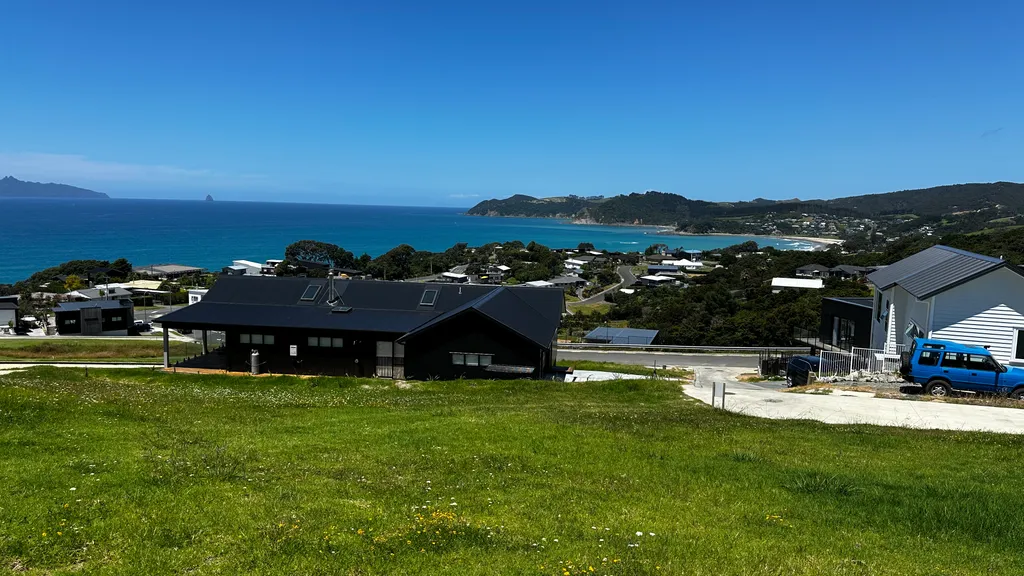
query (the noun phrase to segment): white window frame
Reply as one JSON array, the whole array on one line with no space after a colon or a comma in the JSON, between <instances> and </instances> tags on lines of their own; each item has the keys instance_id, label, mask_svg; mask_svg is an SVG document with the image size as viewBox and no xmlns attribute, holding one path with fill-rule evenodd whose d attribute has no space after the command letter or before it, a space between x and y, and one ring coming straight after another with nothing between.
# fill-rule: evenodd
<instances>
[{"instance_id":1,"label":"white window frame","mask_svg":"<svg viewBox=\"0 0 1024 576\"><path fill-rule=\"evenodd\" d=\"M1010 357L1011 357L1011 361L1018 362L1024 362L1024 358L1017 358L1016 355L1018 345L1018 341L1024 331L1024 326L1016 326L1012 328L1013 332L1013 340Z\"/></svg>"}]
</instances>

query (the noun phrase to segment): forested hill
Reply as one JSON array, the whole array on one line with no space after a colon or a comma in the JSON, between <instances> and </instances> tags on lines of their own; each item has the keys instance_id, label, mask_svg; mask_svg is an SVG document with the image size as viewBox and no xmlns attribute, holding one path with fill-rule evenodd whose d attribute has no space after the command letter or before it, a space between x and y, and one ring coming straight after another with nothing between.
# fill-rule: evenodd
<instances>
[{"instance_id":1,"label":"forested hill","mask_svg":"<svg viewBox=\"0 0 1024 576\"><path fill-rule=\"evenodd\" d=\"M21 181L11 176L0 179L0 198L48 198L101 199L110 198L107 194L64 184L52 183L44 183Z\"/></svg>"},{"instance_id":2,"label":"forested hill","mask_svg":"<svg viewBox=\"0 0 1024 576\"><path fill-rule=\"evenodd\" d=\"M1024 184L998 182L956 185L841 198L829 200L784 200L778 201L759 199L747 202L710 202L690 199L676 194L652 191L605 198L601 197L588 198L573 196L540 199L524 195L517 195L501 200L489 200L479 203L467 212L471 215L576 218L602 223L636 223L677 226L683 228L696 223L724 219L798 213L827 214L839 217L874 217L901 214L934 218L951 214L958 215L985 212L991 217L1011 216L1024 212Z\"/></svg>"}]
</instances>

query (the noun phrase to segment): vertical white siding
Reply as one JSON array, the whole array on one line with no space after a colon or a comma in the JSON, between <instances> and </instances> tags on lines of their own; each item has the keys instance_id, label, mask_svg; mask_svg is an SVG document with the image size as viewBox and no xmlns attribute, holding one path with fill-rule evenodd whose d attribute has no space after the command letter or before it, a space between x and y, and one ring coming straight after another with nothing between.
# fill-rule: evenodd
<instances>
[{"instance_id":1,"label":"vertical white siding","mask_svg":"<svg viewBox=\"0 0 1024 576\"><path fill-rule=\"evenodd\" d=\"M1001 269L942 293L936 296L930 337L955 341L960 343L989 346L993 356L1003 363L1011 359L1014 334L1013 328L1024 328L1024 277L1005 269Z\"/></svg>"}]
</instances>

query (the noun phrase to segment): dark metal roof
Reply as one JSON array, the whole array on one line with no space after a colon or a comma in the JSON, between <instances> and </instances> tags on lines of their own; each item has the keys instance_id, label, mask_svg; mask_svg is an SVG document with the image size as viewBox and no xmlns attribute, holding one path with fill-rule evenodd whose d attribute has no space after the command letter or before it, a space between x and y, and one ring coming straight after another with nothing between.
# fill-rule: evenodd
<instances>
[{"instance_id":1,"label":"dark metal roof","mask_svg":"<svg viewBox=\"0 0 1024 576\"><path fill-rule=\"evenodd\" d=\"M842 272L848 274L866 273L867 272L874 271L876 268L842 264L829 269L830 272Z\"/></svg>"},{"instance_id":2,"label":"dark metal roof","mask_svg":"<svg viewBox=\"0 0 1024 576\"><path fill-rule=\"evenodd\" d=\"M973 253L941 245L936 245L915 254L870 274L867 278L880 289L885 290L897 285L919 299L925 299L997 269L1006 267L1020 274L1019 269L1000 259Z\"/></svg>"},{"instance_id":3,"label":"dark metal roof","mask_svg":"<svg viewBox=\"0 0 1024 576\"><path fill-rule=\"evenodd\" d=\"M627 344L650 345L656 337L659 331L655 330L625 328L603 327L598 327L593 330L584 337L584 340L588 340L604 342L612 344Z\"/></svg>"},{"instance_id":4,"label":"dark metal roof","mask_svg":"<svg viewBox=\"0 0 1024 576\"><path fill-rule=\"evenodd\" d=\"M168 327L221 327L234 326L323 330L367 331L406 334L433 321L471 307L531 339L540 337L541 325L553 335L559 323L563 305L563 292L556 289L356 280L335 280L333 292L327 279L222 276L200 302L163 316L155 322ZM424 290L438 290L437 298L432 306L421 305ZM311 284L321 288L313 301L302 301L301 296ZM343 313L331 312L341 308L350 309Z\"/></svg>"},{"instance_id":5,"label":"dark metal roof","mask_svg":"<svg viewBox=\"0 0 1024 576\"><path fill-rule=\"evenodd\" d=\"M72 302L63 302L54 307L54 311L58 312L71 311L75 311L90 308L110 309L127 308L132 308L132 303L128 300L96 300L92 301Z\"/></svg>"},{"instance_id":6,"label":"dark metal roof","mask_svg":"<svg viewBox=\"0 0 1024 576\"><path fill-rule=\"evenodd\" d=\"M799 267L797 270L798 271L806 270L813 271L825 272L830 270L828 266L823 266L825 265L814 263L816 264L811 264Z\"/></svg>"},{"instance_id":7,"label":"dark metal roof","mask_svg":"<svg viewBox=\"0 0 1024 576\"><path fill-rule=\"evenodd\" d=\"M457 316L474 311L483 315L541 346L546 347L552 343L559 326L564 299L561 289L543 288L523 288L497 287L489 293L435 318L411 331L401 338L401 341L429 330L435 326Z\"/></svg>"},{"instance_id":8,"label":"dark metal roof","mask_svg":"<svg viewBox=\"0 0 1024 576\"><path fill-rule=\"evenodd\" d=\"M0 301L0 310L18 310L18 304L11 302Z\"/></svg>"}]
</instances>

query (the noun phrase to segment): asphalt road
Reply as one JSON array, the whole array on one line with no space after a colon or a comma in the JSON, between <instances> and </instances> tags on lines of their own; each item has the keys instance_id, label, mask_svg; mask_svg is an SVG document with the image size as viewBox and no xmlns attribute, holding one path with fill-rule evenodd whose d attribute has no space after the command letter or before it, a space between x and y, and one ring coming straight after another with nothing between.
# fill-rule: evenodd
<instances>
[{"instance_id":1,"label":"asphalt road","mask_svg":"<svg viewBox=\"0 0 1024 576\"><path fill-rule=\"evenodd\" d=\"M580 306L604 302L604 296L608 293L618 289L621 287L631 286L636 283L636 279L631 271L631 266L625 265L617 267L617 272L620 277L620 282L603 291L596 294L586 299L576 302L568 303L567 308L571 314L571 310Z\"/></svg>"},{"instance_id":2,"label":"asphalt road","mask_svg":"<svg viewBox=\"0 0 1024 576\"><path fill-rule=\"evenodd\" d=\"M558 349L557 358L563 360L575 359L649 366L658 365L668 365L689 367L694 366L729 367L756 370L758 358L757 354L690 354L647 352L611 352Z\"/></svg>"}]
</instances>

